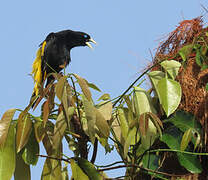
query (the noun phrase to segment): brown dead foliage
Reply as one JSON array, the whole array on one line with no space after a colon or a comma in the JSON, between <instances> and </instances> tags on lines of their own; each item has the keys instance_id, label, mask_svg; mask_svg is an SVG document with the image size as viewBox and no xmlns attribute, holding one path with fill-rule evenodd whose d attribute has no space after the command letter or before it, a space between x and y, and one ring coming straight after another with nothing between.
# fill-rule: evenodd
<instances>
[{"instance_id":1,"label":"brown dead foliage","mask_svg":"<svg viewBox=\"0 0 208 180\"><path fill-rule=\"evenodd\" d=\"M208 82L208 69L203 70L197 65L195 57L197 55L193 51L189 56L184 65L180 67L179 73L176 79L180 84L182 89L182 98L180 104L178 108L179 109L189 112L195 115L196 119L200 122L204 130L203 141L206 146L208 144L207 140L208 128L208 94L205 87ZM208 38L206 34L208 31L207 27L204 28L203 25L202 17L200 17L190 20L185 20L179 23L179 24L173 32L171 32L165 41L161 42L158 48L154 60L154 64L162 60L169 60L173 59L182 62L182 59L178 53L180 49L186 45L194 43L198 37L203 37L208 45ZM190 179L206 179L208 172L203 172L200 176L191 174L179 178ZM156 66L151 70L160 70L161 68L160 66ZM173 180L178 178L172 177Z\"/></svg>"},{"instance_id":2,"label":"brown dead foliage","mask_svg":"<svg viewBox=\"0 0 208 180\"><path fill-rule=\"evenodd\" d=\"M206 130L208 128L203 125L207 125L207 111L208 103L207 105L208 95L205 89L206 82L208 84L208 69L201 71L200 67L196 64L195 57L195 53L192 53L187 60L185 65L181 67L178 74L177 79L180 83L182 88L182 99L179 108L185 111L190 112L196 116L196 117L201 123ZM208 28L203 28L202 16L191 20L185 20L179 23L179 25L174 31L170 33L166 41L161 42L156 53L155 59L154 63L158 62L158 60L169 59L173 59L178 61L182 61L181 57L178 54L179 50L184 46L190 44L194 42L198 36L202 36L206 41L208 37L204 34L207 32ZM152 70L158 70L159 67L156 67Z\"/></svg>"}]
</instances>

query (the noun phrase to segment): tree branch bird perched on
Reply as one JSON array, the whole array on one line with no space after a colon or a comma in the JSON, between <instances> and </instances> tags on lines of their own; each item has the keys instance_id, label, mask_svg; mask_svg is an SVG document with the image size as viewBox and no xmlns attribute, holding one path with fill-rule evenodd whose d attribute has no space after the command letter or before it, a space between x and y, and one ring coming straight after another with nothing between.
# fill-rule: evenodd
<instances>
[{"instance_id":1,"label":"tree branch bird perched on","mask_svg":"<svg viewBox=\"0 0 208 180\"><path fill-rule=\"evenodd\" d=\"M92 48L91 44L88 42L96 43L87 33L76 31L68 30L64 30L59 32L53 33L53 32L48 35L44 41L40 44L40 48L38 49L36 58L33 64L32 71L32 73L34 77L34 83L35 83L32 97L40 95L39 94L39 90L41 85L46 79L47 77L47 81L45 87L52 81L55 79L52 75L47 76L48 74L56 72L59 73L65 66L69 64L71 60L70 56L70 52L72 48L80 46L87 46L91 48Z\"/></svg>"}]
</instances>

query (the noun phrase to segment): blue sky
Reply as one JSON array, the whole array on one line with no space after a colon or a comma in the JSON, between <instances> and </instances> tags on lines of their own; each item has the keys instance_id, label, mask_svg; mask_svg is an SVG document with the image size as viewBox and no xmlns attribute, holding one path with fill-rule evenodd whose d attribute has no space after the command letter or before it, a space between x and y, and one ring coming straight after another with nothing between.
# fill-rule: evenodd
<instances>
[{"instance_id":1,"label":"blue sky","mask_svg":"<svg viewBox=\"0 0 208 180\"><path fill-rule=\"evenodd\" d=\"M98 44L93 51L85 47L76 48L72 50L72 62L66 71L76 73L97 85L103 92L108 93L113 97L120 95L150 62L151 58L149 50L153 51L158 45L159 40L173 30L180 21L184 19L192 19L205 13L200 4L208 7L208 3L204 0L176 0L172 1L168 0L149 0L145 1L133 0L128 1L118 0L107 0L103 1L93 0L83 1L79 0L73 1L68 0L60 1L42 0L30 1L22 0L14 1L9 0L0 2L0 15L1 29L0 38L1 60L0 62L1 68L0 115L1 116L9 108L23 108L27 105L33 90L33 81L29 75L33 61L35 57L38 46L44 39L48 33L68 29L83 31L88 33L96 40ZM118 160L116 154L104 156L101 150L98 156L97 164L106 164L112 162L113 159ZM39 160L39 165L32 169L32 180L39 179L41 172L40 167L43 161ZM107 173L114 177L120 175L123 170ZM102 95L95 93L95 97ZM204 17L206 22L207 16Z\"/></svg>"}]
</instances>

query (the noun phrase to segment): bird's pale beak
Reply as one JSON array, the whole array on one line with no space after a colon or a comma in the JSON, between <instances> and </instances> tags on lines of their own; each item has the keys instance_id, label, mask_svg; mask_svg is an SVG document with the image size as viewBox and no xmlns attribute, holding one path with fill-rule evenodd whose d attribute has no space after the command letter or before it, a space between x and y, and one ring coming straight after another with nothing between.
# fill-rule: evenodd
<instances>
[{"instance_id":1,"label":"bird's pale beak","mask_svg":"<svg viewBox=\"0 0 208 180\"><path fill-rule=\"evenodd\" d=\"M96 41L92 40L94 39L89 39L89 41L85 43L89 48L93 49L92 45L88 42L91 42L95 44L97 44Z\"/></svg>"}]
</instances>

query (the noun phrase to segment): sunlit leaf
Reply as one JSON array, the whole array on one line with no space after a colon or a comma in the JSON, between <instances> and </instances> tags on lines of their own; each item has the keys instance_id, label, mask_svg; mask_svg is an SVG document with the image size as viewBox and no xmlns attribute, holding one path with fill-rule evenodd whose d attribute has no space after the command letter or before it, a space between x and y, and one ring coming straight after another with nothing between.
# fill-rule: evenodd
<instances>
[{"instance_id":1,"label":"sunlit leaf","mask_svg":"<svg viewBox=\"0 0 208 180\"><path fill-rule=\"evenodd\" d=\"M28 111L24 111L22 112L21 112L18 118L17 127L16 140L16 144L17 152L18 152L24 147L27 142L30 135L31 130L32 126L32 122L28 113L26 112Z\"/></svg>"},{"instance_id":2,"label":"sunlit leaf","mask_svg":"<svg viewBox=\"0 0 208 180\"><path fill-rule=\"evenodd\" d=\"M28 141L25 147L23 152L22 157L24 160L26 164L31 165L29 164L33 165L36 165L38 160L38 158L37 154L39 154L39 145L35 137L35 135L34 128L31 133Z\"/></svg>"},{"instance_id":3,"label":"sunlit leaf","mask_svg":"<svg viewBox=\"0 0 208 180\"><path fill-rule=\"evenodd\" d=\"M69 180L68 169L68 163L65 163L65 166L63 167L62 174L62 179L65 180Z\"/></svg>"},{"instance_id":4,"label":"sunlit leaf","mask_svg":"<svg viewBox=\"0 0 208 180\"><path fill-rule=\"evenodd\" d=\"M16 166L14 174L14 179L17 180L30 180L31 178L30 166L27 164L25 162L22 158L22 153L18 153L16 156Z\"/></svg>"},{"instance_id":5,"label":"sunlit leaf","mask_svg":"<svg viewBox=\"0 0 208 180\"><path fill-rule=\"evenodd\" d=\"M41 142L44 137L45 133L45 129L43 123L43 122L38 121L34 123L35 136L38 143Z\"/></svg>"},{"instance_id":6,"label":"sunlit leaf","mask_svg":"<svg viewBox=\"0 0 208 180\"><path fill-rule=\"evenodd\" d=\"M171 79L164 78L158 82L158 94L160 102L167 116L168 116L174 112L177 108L181 100L181 96L182 92L181 87L179 83Z\"/></svg>"},{"instance_id":7,"label":"sunlit leaf","mask_svg":"<svg viewBox=\"0 0 208 180\"><path fill-rule=\"evenodd\" d=\"M56 88L55 89L56 95L61 102L62 99L64 86L65 86L67 76L62 76L58 81L57 85L56 83Z\"/></svg>"},{"instance_id":8,"label":"sunlit leaf","mask_svg":"<svg viewBox=\"0 0 208 180\"><path fill-rule=\"evenodd\" d=\"M92 96L90 91L89 88L88 83L87 85L86 80L76 74L74 74L74 75L78 82L81 88L83 93L89 102L90 101L91 101Z\"/></svg>"},{"instance_id":9,"label":"sunlit leaf","mask_svg":"<svg viewBox=\"0 0 208 180\"><path fill-rule=\"evenodd\" d=\"M53 143L53 148L56 149L57 149L60 144L60 143L62 140L65 130L67 126L66 120L64 114L63 116L63 111L62 111L57 118L56 123L54 128ZM70 120L74 112L74 107L69 107L68 110L69 118Z\"/></svg>"},{"instance_id":10,"label":"sunlit leaf","mask_svg":"<svg viewBox=\"0 0 208 180\"><path fill-rule=\"evenodd\" d=\"M129 130L128 135L125 142L124 147L124 158L125 158L128 152L130 144L131 145L133 145L137 143L140 139L139 132L138 134L138 129L135 127L133 127L133 128Z\"/></svg>"},{"instance_id":11,"label":"sunlit leaf","mask_svg":"<svg viewBox=\"0 0 208 180\"><path fill-rule=\"evenodd\" d=\"M134 104L134 108L136 112L136 115L137 117L143 113L148 112L156 113L154 112L156 112L152 104L152 100L149 94L143 89L139 87L134 87L134 94L133 98Z\"/></svg>"},{"instance_id":12,"label":"sunlit leaf","mask_svg":"<svg viewBox=\"0 0 208 180\"><path fill-rule=\"evenodd\" d=\"M106 101L104 100L109 100L110 99L110 95L106 93L102 95L98 100L98 101L102 100Z\"/></svg>"},{"instance_id":13,"label":"sunlit leaf","mask_svg":"<svg viewBox=\"0 0 208 180\"><path fill-rule=\"evenodd\" d=\"M87 121L88 129L89 136L92 143L94 143L95 137L95 130L96 116L96 112L94 110L94 106L92 102L87 100L87 99L83 94L82 97L84 108L85 113Z\"/></svg>"},{"instance_id":14,"label":"sunlit leaf","mask_svg":"<svg viewBox=\"0 0 208 180\"><path fill-rule=\"evenodd\" d=\"M72 179L77 180L90 180L88 177L83 171L76 163L75 160L72 159L70 160L72 172Z\"/></svg>"},{"instance_id":15,"label":"sunlit leaf","mask_svg":"<svg viewBox=\"0 0 208 180\"><path fill-rule=\"evenodd\" d=\"M0 148L0 179L5 180L10 180L15 169L15 155L16 157L15 148L15 126L12 124L11 124L8 130L7 137L4 143L4 147L2 148Z\"/></svg>"},{"instance_id":16,"label":"sunlit leaf","mask_svg":"<svg viewBox=\"0 0 208 180\"><path fill-rule=\"evenodd\" d=\"M0 148L3 148L4 146L5 140L6 142L8 132L10 125L11 122L13 117L16 110L14 109L9 109L11 110L7 110L3 115L0 121Z\"/></svg>"},{"instance_id":17,"label":"sunlit leaf","mask_svg":"<svg viewBox=\"0 0 208 180\"><path fill-rule=\"evenodd\" d=\"M191 141L192 133L193 129L191 128L186 131L185 132L183 135L181 142L180 149L182 151L184 151L187 147L190 141Z\"/></svg>"},{"instance_id":18,"label":"sunlit leaf","mask_svg":"<svg viewBox=\"0 0 208 180\"><path fill-rule=\"evenodd\" d=\"M49 100L48 100L44 102L43 107L43 121L44 127L47 121L48 121L49 113Z\"/></svg>"},{"instance_id":19,"label":"sunlit leaf","mask_svg":"<svg viewBox=\"0 0 208 180\"><path fill-rule=\"evenodd\" d=\"M85 159L81 158L76 158L77 163L78 161L78 166L85 172L90 179L95 180L102 180L102 176L100 174L94 166L94 165Z\"/></svg>"},{"instance_id":20,"label":"sunlit leaf","mask_svg":"<svg viewBox=\"0 0 208 180\"><path fill-rule=\"evenodd\" d=\"M101 91L95 84L87 82L88 86L93 89L97 91L101 92Z\"/></svg>"},{"instance_id":21,"label":"sunlit leaf","mask_svg":"<svg viewBox=\"0 0 208 180\"><path fill-rule=\"evenodd\" d=\"M107 102L109 103L102 102L106 104L102 105L102 103L101 103L99 108L98 109L99 111L105 119L107 122L107 120L111 120L112 114L112 102Z\"/></svg>"},{"instance_id":22,"label":"sunlit leaf","mask_svg":"<svg viewBox=\"0 0 208 180\"><path fill-rule=\"evenodd\" d=\"M181 67L181 63L177 62L179 61L171 60L165 60L167 61L163 61L160 63L162 67L166 70L172 79L174 80L178 74L179 68Z\"/></svg>"},{"instance_id":23,"label":"sunlit leaf","mask_svg":"<svg viewBox=\"0 0 208 180\"><path fill-rule=\"evenodd\" d=\"M95 123L99 130L104 136L104 137L108 137L109 135L110 129L108 124L106 120L98 109L94 108L94 110L96 113L96 123Z\"/></svg>"},{"instance_id":24,"label":"sunlit leaf","mask_svg":"<svg viewBox=\"0 0 208 180\"><path fill-rule=\"evenodd\" d=\"M123 109L120 108L116 111L118 111L118 116L120 121L121 131L123 137L126 141L127 135L128 137L129 126L123 110Z\"/></svg>"}]
</instances>

